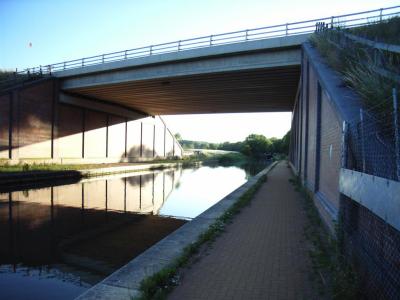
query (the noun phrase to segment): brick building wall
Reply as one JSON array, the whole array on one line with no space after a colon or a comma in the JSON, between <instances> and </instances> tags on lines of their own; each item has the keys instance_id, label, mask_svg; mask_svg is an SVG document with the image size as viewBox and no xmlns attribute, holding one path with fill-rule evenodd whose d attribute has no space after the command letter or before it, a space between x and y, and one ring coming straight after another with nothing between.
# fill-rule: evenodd
<instances>
[{"instance_id":1,"label":"brick building wall","mask_svg":"<svg viewBox=\"0 0 400 300\"><path fill-rule=\"evenodd\" d=\"M351 160L345 162L343 158L343 121L351 120L358 117L359 108L362 107L355 94L348 91L335 73L324 64L323 60L315 50L306 45L303 47L302 66L302 77L300 81L299 92L293 110L291 145L289 156L293 167L312 196L322 219L331 232L343 236L343 252L355 265L359 272L362 289L365 297L369 299L400 299L400 232L363 205L340 193L339 189L340 169L351 167ZM335 232L335 222L339 220L340 228L339 232ZM376 205L385 200L383 196L376 199Z\"/></svg>"},{"instance_id":2,"label":"brick building wall","mask_svg":"<svg viewBox=\"0 0 400 300\"><path fill-rule=\"evenodd\" d=\"M310 62L308 56L303 54L302 63L302 70L299 91L299 96L294 107L293 118L293 124L298 124L294 129L294 137L292 140L292 162L304 184L315 196L314 198L315 204L326 224L333 231L334 229L334 221L336 220L339 207L339 200L340 196L338 187L339 179L339 173L341 165L341 130L340 121L337 114L331 104L331 100L326 92L321 86L316 71Z\"/></svg>"},{"instance_id":3,"label":"brick building wall","mask_svg":"<svg viewBox=\"0 0 400 300\"><path fill-rule=\"evenodd\" d=\"M7 94L5 95L0 96L0 159L5 159L9 158L10 153L9 152L9 139L10 131L9 133L10 127L10 111L11 95Z\"/></svg>"}]
</instances>

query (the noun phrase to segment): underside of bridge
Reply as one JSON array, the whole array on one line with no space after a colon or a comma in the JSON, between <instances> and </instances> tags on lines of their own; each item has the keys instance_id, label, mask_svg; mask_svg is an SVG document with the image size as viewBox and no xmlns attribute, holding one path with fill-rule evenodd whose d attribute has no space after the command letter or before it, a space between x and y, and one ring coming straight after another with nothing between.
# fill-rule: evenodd
<instances>
[{"instance_id":1,"label":"underside of bridge","mask_svg":"<svg viewBox=\"0 0 400 300\"><path fill-rule=\"evenodd\" d=\"M117 104L143 112L150 115L209 113L261 112L286 111L292 110L300 76L300 66L286 66L281 67L217 73L175 77L110 84L77 88L67 91L76 95L104 101Z\"/></svg>"},{"instance_id":2,"label":"underside of bridge","mask_svg":"<svg viewBox=\"0 0 400 300\"><path fill-rule=\"evenodd\" d=\"M147 115L193 114L206 113L272 112L281 111L292 111L300 78L301 44L308 38L308 34L245 42L150 56L133 59L121 60L100 65L92 65L58 72L54 75L59 78L61 91L74 96L117 105L132 109Z\"/></svg>"}]
</instances>

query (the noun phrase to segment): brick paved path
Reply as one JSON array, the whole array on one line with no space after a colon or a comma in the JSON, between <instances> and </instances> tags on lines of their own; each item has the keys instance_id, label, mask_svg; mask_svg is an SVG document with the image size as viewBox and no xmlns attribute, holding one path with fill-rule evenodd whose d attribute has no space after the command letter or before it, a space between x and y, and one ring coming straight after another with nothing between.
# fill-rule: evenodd
<instances>
[{"instance_id":1,"label":"brick paved path","mask_svg":"<svg viewBox=\"0 0 400 300\"><path fill-rule=\"evenodd\" d=\"M207 254L185 271L180 285L170 294L169 299L189 300L204 299L210 300L217 299L318 299L317 293L313 290L313 286L309 279L311 267L307 252L303 234L303 227L306 221L306 217L302 209L301 200L288 180L291 176L290 170L282 161L271 172L268 176L268 181L262 186L249 206L242 210L240 214L235 217L233 223L227 226L226 230L215 242Z\"/></svg>"}]
</instances>

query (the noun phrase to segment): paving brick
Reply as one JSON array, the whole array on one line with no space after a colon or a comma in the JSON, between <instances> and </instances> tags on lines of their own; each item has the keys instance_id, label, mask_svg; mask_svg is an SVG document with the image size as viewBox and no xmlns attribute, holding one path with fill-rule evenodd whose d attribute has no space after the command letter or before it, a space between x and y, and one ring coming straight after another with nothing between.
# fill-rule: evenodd
<instances>
[{"instance_id":1,"label":"paving brick","mask_svg":"<svg viewBox=\"0 0 400 300\"><path fill-rule=\"evenodd\" d=\"M307 243L304 239L303 228L307 220L302 209L300 196L293 188L288 180L291 176L290 170L285 163L279 163L268 176L268 180L259 190L249 206L236 216L233 222L227 226L226 230L215 242L209 252L191 267L184 271L184 275L179 286L175 288L169 296L169 299L303 299L320 299L309 279L311 271L310 261L307 252Z\"/></svg>"}]
</instances>

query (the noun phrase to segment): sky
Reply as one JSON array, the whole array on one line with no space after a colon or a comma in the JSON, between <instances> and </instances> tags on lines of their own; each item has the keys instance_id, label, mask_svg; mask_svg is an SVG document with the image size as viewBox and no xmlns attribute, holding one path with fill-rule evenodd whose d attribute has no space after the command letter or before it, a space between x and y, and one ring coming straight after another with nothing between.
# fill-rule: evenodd
<instances>
[{"instance_id":1,"label":"sky","mask_svg":"<svg viewBox=\"0 0 400 300\"><path fill-rule=\"evenodd\" d=\"M255 0L199 0L195 1L185 0L132 0L128 1L58 0L0 0L0 69L14 70L60 62L83 57L194 37L297 21L399 5L399 1L385 0L381 1L371 0L338 0L332 1L310 0L297 1ZM241 114L217 116L213 115L179 116L169 116L165 118L172 131L180 133L184 139L203 140L212 142L233 141L241 140L251 133L259 133L271 137L282 137L290 127L291 113L268 113L252 115Z\"/></svg>"}]
</instances>

